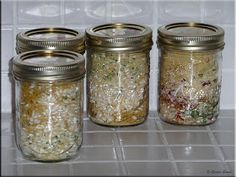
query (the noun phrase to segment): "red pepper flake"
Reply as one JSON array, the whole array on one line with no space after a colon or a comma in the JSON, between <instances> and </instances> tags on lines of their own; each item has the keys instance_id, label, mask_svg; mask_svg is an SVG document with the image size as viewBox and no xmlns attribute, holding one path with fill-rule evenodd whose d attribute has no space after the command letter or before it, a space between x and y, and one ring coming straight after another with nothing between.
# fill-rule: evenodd
<instances>
[{"instance_id":1,"label":"red pepper flake","mask_svg":"<svg viewBox=\"0 0 236 177\"><path fill-rule=\"evenodd\" d=\"M176 121L178 122L182 120L182 121L185 120L181 117L180 112L177 112L175 116Z\"/></svg>"}]
</instances>

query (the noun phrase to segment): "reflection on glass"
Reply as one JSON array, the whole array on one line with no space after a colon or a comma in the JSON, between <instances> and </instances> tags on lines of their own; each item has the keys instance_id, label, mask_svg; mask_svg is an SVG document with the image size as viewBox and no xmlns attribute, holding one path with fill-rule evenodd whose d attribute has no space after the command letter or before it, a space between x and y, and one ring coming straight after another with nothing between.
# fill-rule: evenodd
<instances>
[{"instance_id":1,"label":"reflection on glass","mask_svg":"<svg viewBox=\"0 0 236 177\"><path fill-rule=\"evenodd\" d=\"M68 9L68 6L65 10L64 14L65 12L65 16L66 15L74 13L78 13L81 9L79 8L69 7Z\"/></svg>"},{"instance_id":2,"label":"reflection on glass","mask_svg":"<svg viewBox=\"0 0 236 177\"><path fill-rule=\"evenodd\" d=\"M85 8L84 10L87 16L92 17L106 17L106 6L103 4L99 4L101 5L95 4L91 5L91 3L86 4L88 3L85 4Z\"/></svg>"},{"instance_id":3,"label":"reflection on glass","mask_svg":"<svg viewBox=\"0 0 236 177\"><path fill-rule=\"evenodd\" d=\"M31 8L27 8L27 9L22 8L20 12L29 15L41 17L54 17L59 16L60 12L60 7L55 4L42 4L35 6Z\"/></svg>"},{"instance_id":4,"label":"reflection on glass","mask_svg":"<svg viewBox=\"0 0 236 177\"><path fill-rule=\"evenodd\" d=\"M198 8L195 8L200 6L200 3L198 2L190 3L182 2L184 3L176 2L170 2L172 3L168 3L163 7L165 8L159 9L162 11L163 15L169 18L198 18L200 13ZM191 16L189 16L189 13L191 13Z\"/></svg>"},{"instance_id":5,"label":"reflection on glass","mask_svg":"<svg viewBox=\"0 0 236 177\"><path fill-rule=\"evenodd\" d=\"M85 12L87 16L94 17L104 17L108 16L114 18L118 18L130 16L134 16L143 12L143 9L140 7L135 6L135 4L134 3L116 2L112 2L111 6L107 6L103 4L98 4L92 5L88 3L89 4L85 4Z\"/></svg>"},{"instance_id":6,"label":"reflection on glass","mask_svg":"<svg viewBox=\"0 0 236 177\"><path fill-rule=\"evenodd\" d=\"M132 16L142 13L143 10L139 7L135 6L136 5L132 3L118 2L114 2L113 4L112 2L111 11L111 16L115 18L123 17Z\"/></svg>"},{"instance_id":7,"label":"reflection on glass","mask_svg":"<svg viewBox=\"0 0 236 177\"><path fill-rule=\"evenodd\" d=\"M190 146L186 146L185 149L185 155L190 155L192 150L192 147Z\"/></svg>"}]
</instances>

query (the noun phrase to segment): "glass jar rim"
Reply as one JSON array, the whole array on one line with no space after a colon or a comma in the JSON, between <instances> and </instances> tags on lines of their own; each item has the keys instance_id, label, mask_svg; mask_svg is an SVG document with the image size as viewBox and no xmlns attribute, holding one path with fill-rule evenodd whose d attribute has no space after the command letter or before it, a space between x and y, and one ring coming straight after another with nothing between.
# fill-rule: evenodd
<instances>
[{"instance_id":1,"label":"glass jar rim","mask_svg":"<svg viewBox=\"0 0 236 177\"><path fill-rule=\"evenodd\" d=\"M123 23L108 23L110 24L105 24L92 27L86 29L86 45L87 47L99 49L109 51L118 51L133 50L146 49L150 49L153 43L152 40L152 30L150 27L142 25L137 24Z\"/></svg>"},{"instance_id":2,"label":"glass jar rim","mask_svg":"<svg viewBox=\"0 0 236 177\"><path fill-rule=\"evenodd\" d=\"M224 30L220 26L194 22L182 22L178 23L174 23L166 25L164 25L158 28L158 36L157 43L158 47L174 48L184 50L204 50L223 49L224 45L225 45L224 40Z\"/></svg>"},{"instance_id":3,"label":"glass jar rim","mask_svg":"<svg viewBox=\"0 0 236 177\"><path fill-rule=\"evenodd\" d=\"M65 80L70 79L70 80L83 78L85 74L85 61L84 56L80 54L75 52L64 50L35 50L33 51L25 52L14 57L12 62L13 66L12 68L12 72L15 78L19 80L24 79L29 80L48 81L61 80Z\"/></svg>"},{"instance_id":4,"label":"glass jar rim","mask_svg":"<svg viewBox=\"0 0 236 177\"><path fill-rule=\"evenodd\" d=\"M47 50L69 50L84 54L85 48L85 43L84 34L72 29L67 28L55 27L46 27L44 28L39 28L33 29L18 33L16 37L16 49L17 53L20 53L28 51L37 49L40 50L44 49ZM47 34L55 34L70 35L70 37L59 38L49 39L41 36L45 35L49 35ZM32 37L35 36L38 35L38 37Z\"/></svg>"}]
</instances>

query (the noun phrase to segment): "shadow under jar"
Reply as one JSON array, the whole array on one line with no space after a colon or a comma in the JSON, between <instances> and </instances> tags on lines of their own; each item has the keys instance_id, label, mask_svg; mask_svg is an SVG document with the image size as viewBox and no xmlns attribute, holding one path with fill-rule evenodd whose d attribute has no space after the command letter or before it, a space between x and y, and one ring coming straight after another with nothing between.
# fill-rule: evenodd
<instances>
[{"instance_id":1,"label":"shadow under jar","mask_svg":"<svg viewBox=\"0 0 236 177\"><path fill-rule=\"evenodd\" d=\"M152 30L148 27L135 24L126 24L118 23L116 24L107 24L90 28L86 30L87 60L87 105L88 115L93 122L103 125L112 126L126 126L139 124L145 121L147 117L149 108L149 65L150 61L149 54L152 44Z\"/></svg>"},{"instance_id":2,"label":"shadow under jar","mask_svg":"<svg viewBox=\"0 0 236 177\"><path fill-rule=\"evenodd\" d=\"M83 89L83 80L85 72L84 65L85 65L83 56L77 53L68 51L54 51L34 50L36 51L25 52L13 58L13 75L15 79L16 107L16 132L16 143L25 158L32 160L48 162L60 161L69 159L75 156L82 142L82 133L83 123L82 119Z\"/></svg>"},{"instance_id":3,"label":"shadow under jar","mask_svg":"<svg viewBox=\"0 0 236 177\"><path fill-rule=\"evenodd\" d=\"M164 26L161 26L158 30L158 37L157 44L159 48L159 67L160 71L159 78L159 115L162 120L171 123L183 125L206 125L214 122L217 118L219 114L221 81L221 72L222 52L224 45L224 30L220 27L206 24L196 23L175 23Z\"/></svg>"}]
</instances>

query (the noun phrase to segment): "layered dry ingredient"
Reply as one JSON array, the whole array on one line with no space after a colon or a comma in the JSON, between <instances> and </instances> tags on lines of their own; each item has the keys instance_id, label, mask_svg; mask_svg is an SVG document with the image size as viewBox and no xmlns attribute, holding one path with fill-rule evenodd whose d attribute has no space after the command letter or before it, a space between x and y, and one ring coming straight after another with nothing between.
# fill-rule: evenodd
<instances>
[{"instance_id":1,"label":"layered dry ingredient","mask_svg":"<svg viewBox=\"0 0 236 177\"><path fill-rule=\"evenodd\" d=\"M178 124L191 125L202 125L211 123L216 120L219 113L219 105L221 81L221 75L220 66L221 52L215 51L208 51L196 52L173 50L162 50L160 58L160 73L159 96L159 109L160 117L165 121Z\"/></svg>"},{"instance_id":2,"label":"layered dry ingredient","mask_svg":"<svg viewBox=\"0 0 236 177\"><path fill-rule=\"evenodd\" d=\"M136 24L118 23L112 23L93 27L86 30L87 60L87 94L88 98L87 100L88 114L92 121L103 125L112 126L126 126L140 124L147 118L148 110L148 98L149 76L149 54L152 44L152 31L149 27Z\"/></svg>"},{"instance_id":3,"label":"layered dry ingredient","mask_svg":"<svg viewBox=\"0 0 236 177\"><path fill-rule=\"evenodd\" d=\"M96 52L89 51L87 55L88 59L88 65L87 85L88 91L88 114L93 121L100 124L112 126L122 126L139 124L145 120L148 114L149 72L149 56L148 52L102 52L94 51Z\"/></svg>"},{"instance_id":4,"label":"layered dry ingredient","mask_svg":"<svg viewBox=\"0 0 236 177\"><path fill-rule=\"evenodd\" d=\"M19 81L17 81L18 88L17 92L18 98L17 113L18 145L23 152L24 156L28 157L33 160L46 161L59 161L73 157L76 153L82 142L82 121L81 117L82 111L82 90L83 88L82 81L55 81L50 83Z\"/></svg>"}]
</instances>

